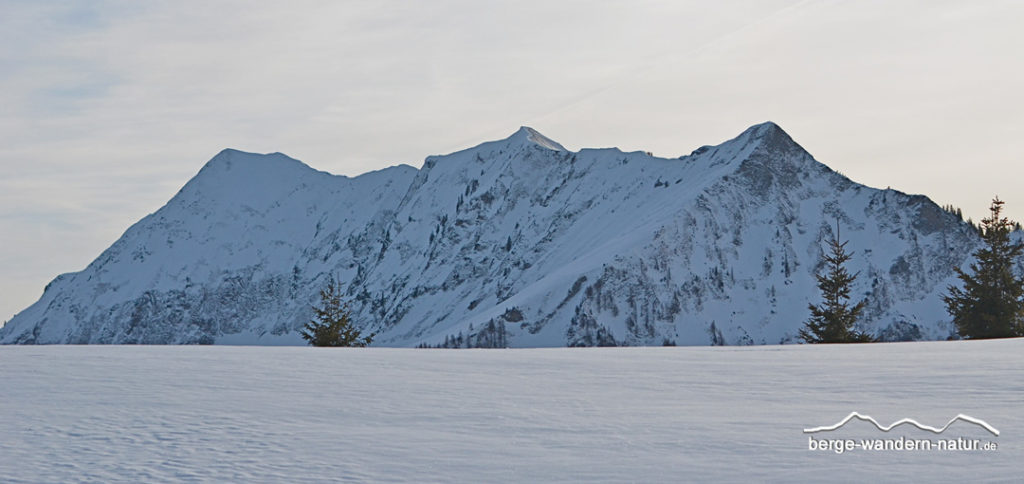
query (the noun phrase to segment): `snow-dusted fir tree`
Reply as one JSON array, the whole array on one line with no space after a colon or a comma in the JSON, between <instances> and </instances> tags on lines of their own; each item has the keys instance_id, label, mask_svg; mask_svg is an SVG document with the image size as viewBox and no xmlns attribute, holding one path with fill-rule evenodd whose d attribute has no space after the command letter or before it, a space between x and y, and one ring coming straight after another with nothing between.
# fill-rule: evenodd
<instances>
[{"instance_id":1,"label":"snow-dusted fir tree","mask_svg":"<svg viewBox=\"0 0 1024 484\"><path fill-rule=\"evenodd\" d=\"M970 265L970 275L959 268L955 269L964 287L950 286L944 300L961 336L970 339L998 338L1024 335L1024 281L1013 274L1012 267L1015 261L1024 251L1024 244L1010 242L1010 233L1015 226L1013 222L1001 216L1003 202L996 197L990 207L990 216L982 220L980 231L986 246L973 253L977 261Z\"/></svg>"},{"instance_id":2,"label":"snow-dusted fir tree","mask_svg":"<svg viewBox=\"0 0 1024 484\"><path fill-rule=\"evenodd\" d=\"M828 244L830 253L825 255L826 273L817 275L817 284L824 300L821 305L809 304L811 316L799 333L800 338L809 343L845 343L868 342L875 340L870 335L855 330L855 325L866 304L866 300L850 306L850 286L858 274L850 274L843 265L852 257L845 250L846 242L839 242L839 226L837 221L836 232Z\"/></svg>"},{"instance_id":3,"label":"snow-dusted fir tree","mask_svg":"<svg viewBox=\"0 0 1024 484\"><path fill-rule=\"evenodd\" d=\"M300 332L301 336L314 346L345 347L364 347L372 342L373 334L364 337L358 329L354 327L350 319L350 311L343 299L341 289L332 278L328 282L326 288L320 291L321 305L313 308L315 318L306 324Z\"/></svg>"}]
</instances>

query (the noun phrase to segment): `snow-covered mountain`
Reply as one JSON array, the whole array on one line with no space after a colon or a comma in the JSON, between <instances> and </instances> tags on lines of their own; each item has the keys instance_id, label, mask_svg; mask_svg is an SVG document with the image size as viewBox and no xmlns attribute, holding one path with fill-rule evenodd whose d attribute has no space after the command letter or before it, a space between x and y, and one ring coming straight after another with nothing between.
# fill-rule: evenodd
<instances>
[{"instance_id":1,"label":"snow-covered mountain","mask_svg":"<svg viewBox=\"0 0 1024 484\"><path fill-rule=\"evenodd\" d=\"M671 160L613 149L583 149L575 153L525 126L508 138L444 156L429 157L421 169L403 165L350 178L320 172L282 154L257 155L227 149L216 156L162 208L138 222L82 272L61 275L48 285L41 299L0 328L2 343L194 343L303 344L296 331L308 320L320 290L331 276L345 284L356 323L378 333L374 345L533 346L767 344L792 342L808 315L807 304L820 300L813 276L821 268L823 243L839 226L853 256L849 269L860 272L852 294L869 300L863 329L886 340L947 338L954 332L941 298L980 241L972 228L925 197L861 186L817 161L771 122L751 127L732 140Z\"/></svg>"}]
</instances>

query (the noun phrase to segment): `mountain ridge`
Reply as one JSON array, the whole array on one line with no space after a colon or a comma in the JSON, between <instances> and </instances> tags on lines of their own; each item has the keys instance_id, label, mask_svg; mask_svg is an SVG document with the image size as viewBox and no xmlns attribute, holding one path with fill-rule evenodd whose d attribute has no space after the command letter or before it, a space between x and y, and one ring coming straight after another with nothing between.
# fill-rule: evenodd
<instances>
[{"instance_id":1,"label":"mountain ridge","mask_svg":"<svg viewBox=\"0 0 1024 484\"><path fill-rule=\"evenodd\" d=\"M954 281L952 267L963 265L979 239L969 226L923 197L861 186L816 160L780 127L771 121L751 126L732 139L672 160L613 148L570 150L526 126L507 137L445 155L427 157L420 170L404 164L350 178L320 171L280 153L261 155L226 149L209 161L165 206L139 221L82 272L58 276L40 299L0 329L0 343L201 343L302 344L296 332L309 316L319 288L330 276L344 282L357 321L379 334L377 343L392 346L526 346L681 344L742 344L794 342L808 302L817 299L813 276L821 261L821 244L838 220L855 253L856 294L871 297L864 328L885 339L944 339L953 333L938 294Z\"/></svg>"}]
</instances>

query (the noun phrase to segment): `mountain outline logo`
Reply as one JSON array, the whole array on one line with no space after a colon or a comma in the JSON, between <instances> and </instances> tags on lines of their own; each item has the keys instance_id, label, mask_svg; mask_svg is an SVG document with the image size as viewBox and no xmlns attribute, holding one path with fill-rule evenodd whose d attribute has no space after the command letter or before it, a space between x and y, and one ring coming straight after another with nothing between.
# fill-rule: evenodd
<instances>
[{"instance_id":1,"label":"mountain outline logo","mask_svg":"<svg viewBox=\"0 0 1024 484\"><path fill-rule=\"evenodd\" d=\"M877 420L870 416L854 411L835 424L828 426L823 426L803 429L803 433L808 433L827 432L837 430L853 419L870 422L879 430L883 432L888 432L894 428L901 425L908 424L912 425L920 429L938 434L942 433L950 427L954 422L963 421L980 426L994 435L999 436L1001 432L983 420L963 414L957 415L940 428L935 427L922 424L911 418L903 418L887 426L882 426Z\"/></svg>"}]
</instances>

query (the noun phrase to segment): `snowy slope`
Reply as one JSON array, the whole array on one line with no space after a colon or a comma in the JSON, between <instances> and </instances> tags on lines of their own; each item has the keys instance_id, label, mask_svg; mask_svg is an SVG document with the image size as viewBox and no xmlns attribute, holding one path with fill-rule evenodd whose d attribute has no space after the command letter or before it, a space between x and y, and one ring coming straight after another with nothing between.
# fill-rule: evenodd
<instances>
[{"instance_id":1,"label":"snowy slope","mask_svg":"<svg viewBox=\"0 0 1024 484\"><path fill-rule=\"evenodd\" d=\"M345 283L358 323L378 333L376 345L536 346L766 344L792 341L807 315L807 303L818 300L813 274L820 267L823 241L832 236L837 220L854 256L850 268L860 272L853 293L870 299L864 329L885 339L947 339L953 332L940 297L980 241L971 228L924 197L860 186L818 162L771 122L751 127L733 139L674 160L611 149L571 151L525 126L508 138L447 155L428 158L420 170L403 165L349 179L320 172L281 154L257 155L228 150L216 156L163 208L139 222L82 272L62 275L49 285L42 298L0 329L0 343L191 343L302 344L295 332L308 318L320 288L330 276Z\"/></svg>"},{"instance_id":2,"label":"snowy slope","mask_svg":"<svg viewBox=\"0 0 1024 484\"><path fill-rule=\"evenodd\" d=\"M855 345L808 345L732 347L469 350L357 349L322 350L317 348L61 346L0 348L0 415L0 469L4 483L122 482L281 483L310 482L743 482L1019 482L1024 449L1024 416L1020 410L1020 363L1024 339ZM906 425L882 433L866 422L854 422L839 431L814 435L818 439L975 439L999 444L996 451L812 451L802 429L833 424L855 410L887 424L906 418L940 427L959 412L983 420L1001 432L998 438L975 426L955 423L941 436Z\"/></svg>"}]
</instances>

